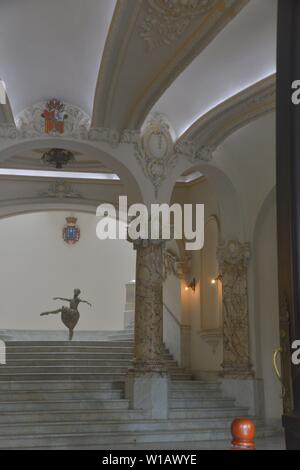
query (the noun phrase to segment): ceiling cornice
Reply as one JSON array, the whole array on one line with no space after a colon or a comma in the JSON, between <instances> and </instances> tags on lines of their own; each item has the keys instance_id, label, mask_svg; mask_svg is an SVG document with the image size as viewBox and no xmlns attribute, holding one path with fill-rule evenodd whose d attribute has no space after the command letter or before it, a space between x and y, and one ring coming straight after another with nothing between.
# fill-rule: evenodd
<instances>
[{"instance_id":1,"label":"ceiling cornice","mask_svg":"<svg viewBox=\"0 0 300 470\"><path fill-rule=\"evenodd\" d=\"M191 62L243 8L250 0L214 0L208 4L202 0L183 6L181 2L174 1L166 10L165 2L158 0L137 0L133 2L119 0L114 15L106 42L95 96L92 125L96 127L106 127L120 129L139 129L148 113L163 93L177 77Z\"/></svg>"}]
</instances>

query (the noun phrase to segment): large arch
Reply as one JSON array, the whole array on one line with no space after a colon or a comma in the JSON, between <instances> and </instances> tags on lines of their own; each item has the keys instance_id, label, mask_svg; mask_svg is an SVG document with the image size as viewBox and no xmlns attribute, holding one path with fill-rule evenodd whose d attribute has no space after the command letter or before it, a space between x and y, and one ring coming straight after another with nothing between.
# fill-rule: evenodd
<instances>
[{"instance_id":1,"label":"large arch","mask_svg":"<svg viewBox=\"0 0 300 470\"><path fill-rule=\"evenodd\" d=\"M110 151L108 145L99 145L99 142L86 141L63 137L65 138L46 137L48 138L28 139L17 142L10 143L2 148L0 151L0 162L3 162L17 154L35 149L53 147L64 148L75 152L78 151L86 154L110 168L119 176L126 189L128 198L131 203L144 201L143 193L137 176L132 170L134 165L127 165L126 157L122 163L121 158L117 153L118 149L114 152Z\"/></svg>"}]
</instances>

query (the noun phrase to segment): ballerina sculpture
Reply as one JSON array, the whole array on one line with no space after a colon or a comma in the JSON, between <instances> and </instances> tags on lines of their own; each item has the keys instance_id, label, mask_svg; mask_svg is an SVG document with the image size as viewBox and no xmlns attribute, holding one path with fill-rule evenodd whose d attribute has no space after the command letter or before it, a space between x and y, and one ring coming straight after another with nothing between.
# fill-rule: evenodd
<instances>
[{"instance_id":1,"label":"ballerina sculpture","mask_svg":"<svg viewBox=\"0 0 300 470\"><path fill-rule=\"evenodd\" d=\"M72 341L74 329L77 324L79 320L80 316L78 309L78 305L81 303L84 303L92 307L91 303L85 300L81 300L79 296L81 292L80 289L74 289L74 295L72 299L57 297L53 298L53 300L59 300L69 302L70 306L68 307L63 306L56 310L41 313L40 315L43 316L51 314L57 314L61 313L61 319L64 324L69 330L69 341Z\"/></svg>"}]
</instances>

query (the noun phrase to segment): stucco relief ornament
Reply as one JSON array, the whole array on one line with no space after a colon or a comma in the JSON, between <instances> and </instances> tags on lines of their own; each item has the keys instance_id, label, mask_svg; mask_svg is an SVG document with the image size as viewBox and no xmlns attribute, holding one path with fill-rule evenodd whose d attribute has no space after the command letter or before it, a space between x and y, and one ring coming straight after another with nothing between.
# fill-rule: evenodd
<instances>
[{"instance_id":1,"label":"stucco relief ornament","mask_svg":"<svg viewBox=\"0 0 300 470\"><path fill-rule=\"evenodd\" d=\"M149 7L145 18L141 25L140 31L140 35L144 40L147 46L148 51L150 51L164 45L170 45L183 34L195 17L203 16L213 9L220 0L148 0ZM228 1L223 3L225 6Z\"/></svg>"},{"instance_id":2,"label":"stucco relief ornament","mask_svg":"<svg viewBox=\"0 0 300 470\"><path fill-rule=\"evenodd\" d=\"M249 329L248 292L247 281L247 272L250 255L250 243L241 243L239 240L231 240L219 247L217 253L222 282L223 312L223 362L222 364L224 376L240 378L248 378L253 376L252 366L250 356Z\"/></svg>"},{"instance_id":3,"label":"stucco relief ornament","mask_svg":"<svg viewBox=\"0 0 300 470\"><path fill-rule=\"evenodd\" d=\"M141 165L145 174L151 181L155 189L155 194L157 195L159 187L166 178L169 170L175 166L177 161L177 157L174 151L172 132L170 125L162 114L156 114L146 124L142 132L139 143L135 145L137 159Z\"/></svg>"},{"instance_id":4,"label":"stucco relief ornament","mask_svg":"<svg viewBox=\"0 0 300 470\"><path fill-rule=\"evenodd\" d=\"M16 119L16 125L19 137L28 138L49 135L57 137L62 136L72 136L78 133L87 132L90 127L90 119L88 115L78 107L62 102L56 99L52 99L45 102L40 102L26 109L19 114Z\"/></svg>"},{"instance_id":5,"label":"stucco relief ornament","mask_svg":"<svg viewBox=\"0 0 300 470\"><path fill-rule=\"evenodd\" d=\"M207 162L211 161L213 157L213 153L215 152L216 148L211 146L202 146L197 149L197 148L194 142L190 140L186 140L182 139L175 143L174 149L177 154L182 155L188 159L192 163L203 162Z\"/></svg>"},{"instance_id":6,"label":"stucco relief ornament","mask_svg":"<svg viewBox=\"0 0 300 470\"><path fill-rule=\"evenodd\" d=\"M59 198L57 199L69 198L76 199L83 198L82 194L74 191L71 184L65 181L57 181L55 182L50 184L47 190L48 191L43 191L39 193L39 196L45 198Z\"/></svg>"}]
</instances>

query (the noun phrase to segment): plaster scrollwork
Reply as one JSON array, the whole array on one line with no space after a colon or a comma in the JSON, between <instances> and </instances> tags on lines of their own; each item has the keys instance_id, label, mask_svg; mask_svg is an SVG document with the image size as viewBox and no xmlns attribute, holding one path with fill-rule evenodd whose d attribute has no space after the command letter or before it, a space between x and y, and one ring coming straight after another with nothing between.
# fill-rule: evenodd
<instances>
[{"instance_id":1,"label":"plaster scrollwork","mask_svg":"<svg viewBox=\"0 0 300 470\"><path fill-rule=\"evenodd\" d=\"M79 199L83 198L82 194L77 192L73 190L73 188L71 184L65 181L57 181L55 182L50 184L47 190L39 193L39 196L43 198L54 198L61 199L66 198Z\"/></svg>"},{"instance_id":2,"label":"plaster scrollwork","mask_svg":"<svg viewBox=\"0 0 300 470\"><path fill-rule=\"evenodd\" d=\"M202 17L215 8L219 0L148 0L148 9L140 28L140 36L145 42L147 50L150 51L162 46L169 46L184 33L195 18L196 17ZM232 2L232 0L226 0L222 2L223 9Z\"/></svg>"},{"instance_id":3,"label":"plaster scrollwork","mask_svg":"<svg viewBox=\"0 0 300 470\"><path fill-rule=\"evenodd\" d=\"M63 133L54 133L49 136L43 132L35 131L32 125L26 127L18 128L12 125L0 124L0 139L12 141L19 141L28 140L36 138L49 137L58 139L69 138L75 140L80 140L94 142L103 142L108 144L112 147L117 147L123 139L118 130L107 128L87 128L83 127L75 128L69 132L67 131ZM128 141L123 143L129 143Z\"/></svg>"},{"instance_id":4,"label":"plaster scrollwork","mask_svg":"<svg viewBox=\"0 0 300 470\"><path fill-rule=\"evenodd\" d=\"M235 378L245 378L253 376L252 366L250 358L249 327L248 293L247 278L248 264L250 256L250 247L249 243L242 243L237 240L231 240L219 247L217 253L222 282L223 318L223 375Z\"/></svg>"},{"instance_id":5,"label":"plaster scrollwork","mask_svg":"<svg viewBox=\"0 0 300 470\"><path fill-rule=\"evenodd\" d=\"M174 152L174 143L172 135L172 130L169 123L168 123L163 115L156 114L146 123L143 129L138 143L135 143L135 155L137 160L140 164L146 177L150 179L154 187L156 196L161 185L166 178L170 170L176 166L177 160L177 156Z\"/></svg>"},{"instance_id":6,"label":"plaster scrollwork","mask_svg":"<svg viewBox=\"0 0 300 470\"><path fill-rule=\"evenodd\" d=\"M181 155L187 158L192 163L207 162L211 161L213 157L213 154L217 148L208 146L204 146L197 148L194 142L190 140L186 140L182 139L177 142L174 147L176 154Z\"/></svg>"},{"instance_id":7,"label":"plaster scrollwork","mask_svg":"<svg viewBox=\"0 0 300 470\"><path fill-rule=\"evenodd\" d=\"M16 126L20 133L24 133L33 137L41 135L45 133L44 126L45 128L45 121L43 117L43 114L45 110L45 102L40 102L22 111L16 118ZM79 108L70 104L64 103L64 113L67 117L64 122L64 134L71 135L72 133L89 129L91 121L89 116ZM52 132L53 135L59 134L59 132Z\"/></svg>"}]
</instances>

